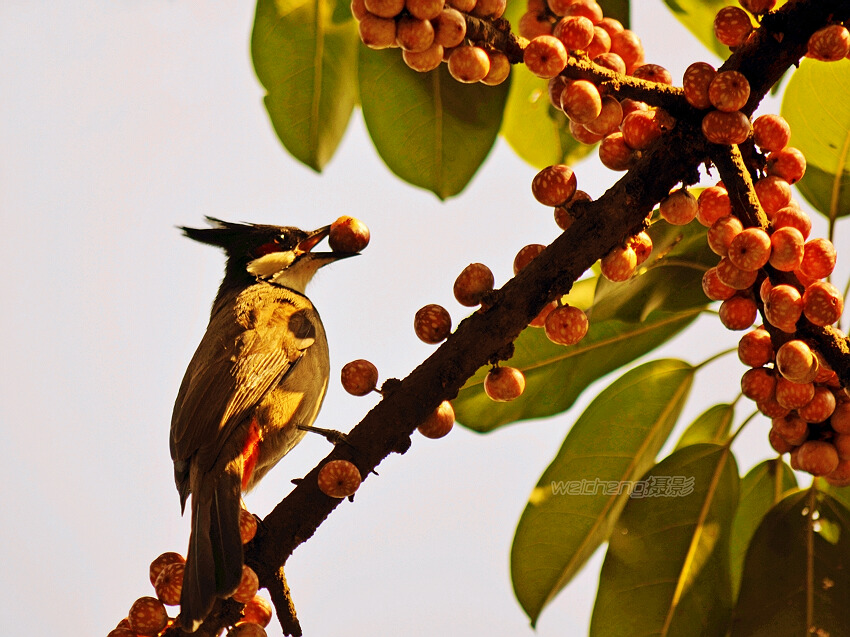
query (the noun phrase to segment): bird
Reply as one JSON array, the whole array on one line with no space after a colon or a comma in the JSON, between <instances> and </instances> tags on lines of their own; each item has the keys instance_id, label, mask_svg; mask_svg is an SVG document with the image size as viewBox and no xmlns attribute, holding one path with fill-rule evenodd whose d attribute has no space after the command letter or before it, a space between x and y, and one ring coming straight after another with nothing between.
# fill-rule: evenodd
<instances>
[{"instance_id":1,"label":"bird","mask_svg":"<svg viewBox=\"0 0 850 637\"><path fill-rule=\"evenodd\" d=\"M227 598L237 589L242 575L243 549L239 526L242 493L251 490L268 471L301 440L317 416L328 387L330 366L326 333L318 313L304 291L318 269L355 253L311 251L330 231L329 225L310 232L293 227L229 222L207 216L210 228L180 227L184 235L196 241L224 249L226 257L225 273L212 306L209 324L185 372L174 406L170 431L170 450L182 512L191 493L191 529L180 602L180 624L185 631L194 633L210 611L217 597Z\"/></svg>"}]
</instances>

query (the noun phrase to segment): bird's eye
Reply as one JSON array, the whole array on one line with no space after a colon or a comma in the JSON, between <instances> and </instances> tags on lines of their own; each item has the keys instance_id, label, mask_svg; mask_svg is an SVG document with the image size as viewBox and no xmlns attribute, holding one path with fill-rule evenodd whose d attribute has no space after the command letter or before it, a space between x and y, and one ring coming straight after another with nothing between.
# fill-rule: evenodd
<instances>
[{"instance_id":1,"label":"bird's eye","mask_svg":"<svg viewBox=\"0 0 850 637\"><path fill-rule=\"evenodd\" d=\"M255 258L258 258L274 252L279 252L283 249L279 243L278 239L261 245L253 250L253 254Z\"/></svg>"}]
</instances>

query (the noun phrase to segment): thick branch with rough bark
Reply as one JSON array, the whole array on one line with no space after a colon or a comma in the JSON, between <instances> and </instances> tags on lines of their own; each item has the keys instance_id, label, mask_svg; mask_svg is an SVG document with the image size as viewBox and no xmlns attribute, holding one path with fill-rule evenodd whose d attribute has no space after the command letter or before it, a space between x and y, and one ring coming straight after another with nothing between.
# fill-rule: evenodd
<instances>
[{"instance_id":1,"label":"thick branch with rough bark","mask_svg":"<svg viewBox=\"0 0 850 637\"><path fill-rule=\"evenodd\" d=\"M426 360L401 381L392 379L383 384L383 398L348 435L348 443L337 445L262 522L256 538L247 546L246 561L258 574L262 586L269 588L281 619L286 634L300 634L280 570L297 546L309 539L341 500L330 498L317 489L318 470L329 460L344 459L354 463L366 479L391 452L404 453L417 426L444 400L454 398L462 386L481 366L509 356L513 342L547 303L568 292L575 281L600 258L643 228L648 214L678 184L690 185L699 181L698 167L711 161L718 166L731 195L740 198L747 225L765 225L766 217L751 197L752 184L739 155L727 148L709 144L701 134L700 121L704 112L691 108L682 98L680 89L661 89L653 83L627 78L585 61L575 61L564 73L571 77L589 76L611 93L669 107L678 120L677 126L644 152L633 167L598 200L580 205L582 213L571 227L492 296L490 305L463 320L452 335ZM779 12L763 17L761 28L722 65L722 70L740 70L751 84L751 97L744 111L750 115L770 89L805 53L809 35L832 19L850 19L850 0L803 0L786 4ZM846 340L835 330L801 323L802 332L823 347L825 356L845 386L850 385L850 353ZM491 33L488 42L502 42L515 62L523 44L501 25L491 26L475 18L476 33Z\"/></svg>"}]
</instances>

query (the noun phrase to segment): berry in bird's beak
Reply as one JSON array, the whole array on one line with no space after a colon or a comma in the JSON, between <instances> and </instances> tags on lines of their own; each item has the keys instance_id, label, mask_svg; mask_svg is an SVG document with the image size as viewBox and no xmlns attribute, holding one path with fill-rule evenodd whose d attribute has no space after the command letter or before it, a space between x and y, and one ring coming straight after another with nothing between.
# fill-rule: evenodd
<instances>
[{"instance_id":1,"label":"berry in bird's beak","mask_svg":"<svg viewBox=\"0 0 850 637\"><path fill-rule=\"evenodd\" d=\"M348 216L342 216L335 221L330 227L329 240L329 245L334 252L351 253L356 253L361 251L368 245L370 238L370 233L368 228L361 220Z\"/></svg>"}]
</instances>

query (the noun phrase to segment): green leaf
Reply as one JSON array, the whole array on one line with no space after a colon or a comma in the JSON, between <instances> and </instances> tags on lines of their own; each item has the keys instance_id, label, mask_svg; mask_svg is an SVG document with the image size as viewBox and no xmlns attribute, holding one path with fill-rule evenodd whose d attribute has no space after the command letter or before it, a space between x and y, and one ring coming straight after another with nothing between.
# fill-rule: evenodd
<instances>
[{"instance_id":1,"label":"green leaf","mask_svg":"<svg viewBox=\"0 0 850 637\"><path fill-rule=\"evenodd\" d=\"M675 451L687 446L703 443L723 444L728 437L732 421L734 417L734 404L719 404L711 407L700 415L683 433L674 450Z\"/></svg>"},{"instance_id":2,"label":"green leaf","mask_svg":"<svg viewBox=\"0 0 850 637\"><path fill-rule=\"evenodd\" d=\"M540 329L527 328L515 342L515 355L504 364L520 369L526 376L525 392L516 400L505 403L494 403L484 393L482 384L489 368L483 367L471 378L452 402L458 422L471 429L483 433L520 420L550 416L567 410L586 387L595 380L649 352L685 328L699 314L699 310L676 313L654 312L641 324L612 320L591 324L587 334L579 344L567 347L553 344Z\"/></svg>"},{"instance_id":3,"label":"green leaf","mask_svg":"<svg viewBox=\"0 0 850 637\"><path fill-rule=\"evenodd\" d=\"M703 44L722 59L726 59L730 54L729 48L721 43L715 38L713 30L713 21L718 11L725 6L733 5L739 6L737 2L729 0L663 0L677 19Z\"/></svg>"},{"instance_id":4,"label":"green leaf","mask_svg":"<svg viewBox=\"0 0 850 637\"><path fill-rule=\"evenodd\" d=\"M850 487L839 487L828 484L823 478L817 480L819 490L826 493L839 502L846 508L850 509Z\"/></svg>"},{"instance_id":5,"label":"green leaf","mask_svg":"<svg viewBox=\"0 0 850 637\"><path fill-rule=\"evenodd\" d=\"M791 126L792 134L790 144L803 152L807 161L806 173L798 185L801 192L816 209L830 219L850 214L850 60L826 63L805 58L789 80L784 94L781 113Z\"/></svg>"},{"instance_id":6,"label":"green leaf","mask_svg":"<svg viewBox=\"0 0 850 637\"><path fill-rule=\"evenodd\" d=\"M361 105L366 126L378 152L389 168L402 179L414 185L430 190L442 199L458 194L469 182L492 148L500 127L510 82L493 87L482 84L462 84L452 78L444 64L434 71L419 73L406 66L398 49L375 51L361 45L359 74Z\"/></svg>"},{"instance_id":7,"label":"green leaf","mask_svg":"<svg viewBox=\"0 0 850 637\"><path fill-rule=\"evenodd\" d=\"M649 258L632 278L625 282L615 283L601 277L597 286L594 305L589 315L591 321L605 320L613 318L633 322L641 322L654 310L679 311L705 307L709 302L702 289L702 278L706 270L715 265L718 258L707 246L704 227L695 221L685 226L676 226L662 222L653 223L648 232L653 241L653 250Z\"/></svg>"},{"instance_id":8,"label":"green leaf","mask_svg":"<svg viewBox=\"0 0 850 637\"><path fill-rule=\"evenodd\" d=\"M828 173L814 166L809 165L802 179L795 184L805 199L817 210L829 218L836 218L850 214L850 170L845 170L839 179L837 175Z\"/></svg>"},{"instance_id":9,"label":"green leaf","mask_svg":"<svg viewBox=\"0 0 850 637\"><path fill-rule=\"evenodd\" d=\"M298 160L319 172L332 157L346 129L357 98L357 52L358 33L347 0L258 0L251 44L252 59L258 78L267 91L264 101L275 130L286 149Z\"/></svg>"},{"instance_id":10,"label":"green leaf","mask_svg":"<svg viewBox=\"0 0 850 637\"><path fill-rule=\"evenodd\" d=\"M604 15L618 20L622 23L625 28L630 28L630 4L629 0L599 0L599 3L603 10Z\"/></svg>"},{"instance_id":11,"label":"green leaf","mask_svg":"<svg viewBox=\"0 0 850 637\"><path fill-rule=\"evenodd\" d=\"M598 275L576 281L573 285L569 293L561 298L562 302L585 310L592 305L595 294L595 289L599 279Z\"/></svg>"},{"instance_id":12,"label":"green leaf","mask_svg":"<svg viewBox=\"0 0 850 637\"><path fill-rule=\"evenodd\" d=\"M734 596L736 598L740 585L746 552L752 538L762 520L769 510L789 491L797 488L797 482L792 469L779 458L762 462L749 471L742 481L739 504L733 524L730 551L730 563Z\"/></svg>"},{"instance_id":13,"label":"green leaf","mask_svg":"<svg viewBox=\"0 0 850 637\"><path fill-rule=\"evenodd\" d=\"M671 484L675 478L680 489L663 497L630 498L611 535L607 554L601 570L599 588L591 621L590 637L633 637L637 635L685 636L724 635L732 606L728 558L730 530L738 499L739 479L735 460L728 448L705 444L686 447L674 453L654 467L643 479L646 489Z\"/></svg>"},{"instance_id":14,"label":"green leaf","mask_svg":"<svg viewBox=\"0 0 850 637\"><path fill-rule=\"evenodd\" d=\"M687 398L696 369L682 361L666 359L649 362L626 373L599 394L576 421L555 458L539 480L520 519L511 553L512 580L517 598L534 625L542 610L579 570L600 544L606 540L620 511L628 499L627 481L637 480L653 463L656 455L668 437Z\"/></svg>"},{"instance_id":15,"label":"green leaf","mask_svg":"<svg viewBox=\"0 0 850 637\"><path fill-rule=\"evenodd\" d=\"M850 621L850 562L850 512L830 496L811 489L793 493L785 498L765 516L753 537L746 555L742 584L738 602L733 614L731 637L786 637L808 635L846 635Z\"/></svg>"}]
</instances>

